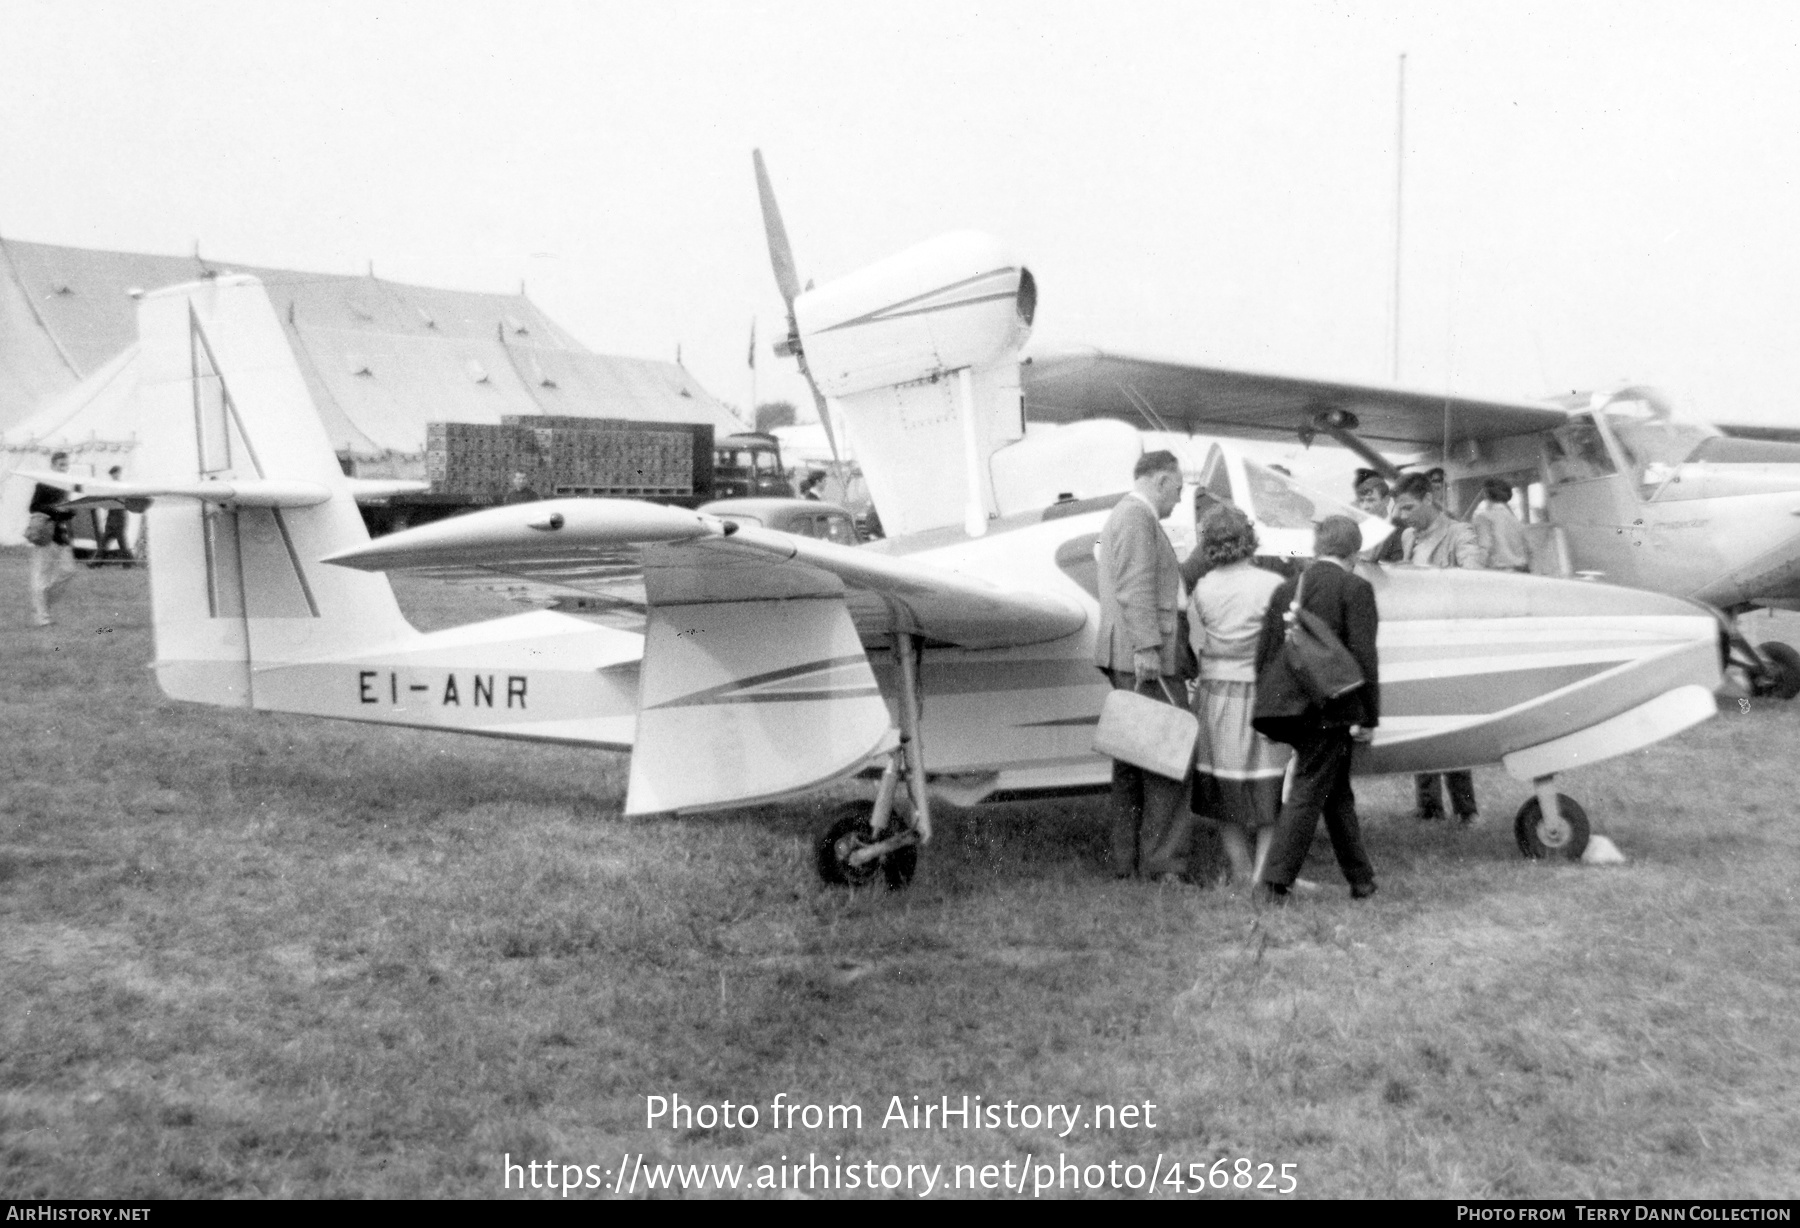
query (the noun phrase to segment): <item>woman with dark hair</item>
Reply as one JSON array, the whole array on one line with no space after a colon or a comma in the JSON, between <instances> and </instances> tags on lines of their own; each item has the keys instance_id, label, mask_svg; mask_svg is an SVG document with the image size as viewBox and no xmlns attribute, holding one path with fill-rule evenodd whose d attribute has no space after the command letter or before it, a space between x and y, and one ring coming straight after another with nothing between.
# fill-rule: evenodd
<instances>
[{"instance_id":1,"label":"woman with dark hair","mask_svg":"<svg viewBox=\"0 0 1800 1228\"><path fill-rule=\"evenodd\" d=\"M1207 509L1199 526L1199 548L1208 568L1194 586L1189 609L1190 635L1201 667L1193 704L1201 727L1190 808L1216 822L1236 882L1250 884L1268 848L1278 810L1290 749L1267 739L1250 727L1255 701L1255 655L1266 609L1282 578L1253 564L1258 539L1251 521L1233 505L1219 504Z\"/></svg>"}]
</instances>

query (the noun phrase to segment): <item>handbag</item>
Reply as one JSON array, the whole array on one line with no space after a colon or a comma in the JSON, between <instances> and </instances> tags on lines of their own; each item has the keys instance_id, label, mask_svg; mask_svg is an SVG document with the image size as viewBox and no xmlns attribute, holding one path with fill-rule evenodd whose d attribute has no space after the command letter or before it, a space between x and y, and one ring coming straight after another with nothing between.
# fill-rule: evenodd
<instances>
[{"instance_id":1,"label":"handbag","mask_svg":"<svg viewBox=\"0 0 1800 1228\"><path fill-rule=\"evenodd\" d=\"M1286 616L1288 626L1282 651L1299 686L1316 705L1340 697L1362 686L1365 680L1360 665L1320 616L1302 609L1301 602L1305 579L1303 573Z\"/></svg>"},{"instance_id":2,"label":"handbag","mask_svg":"<svg viewBox=\"0 0 1800 1228\"><path fill-rule=\"evenodd\" d=\"M48 513L36 512L30 515L24 534L25 541L30 545L36 547L48 546L53 541L55 532L54 523Z\"/></svg>"},{"instance_id":3,"label":"handbag","mask_svg":"<svg viewBox=\"0 0 1800 1228\"><path fill-rule=\"evenodd\" d=\"M1356 690L1365 681L1359 664L1320 617L1301 608L1304 574L1284 618L1287 623L1285 642L1258 676L1251 727L1272 741L1293 745L1318 732L1317 712L1325 702Z\"/></svg>"},{"instance_id":4,"label":"handbag","mask_svg":"<svg viewBox=\"0 0 1800 1228\"><path fill-rule=\"evenodd\" d=\"M1166 680L1162 685L1169 703L1133 690L1114 689L1106 696L1093 742L1096 752L1176 781L1184 780L1191 770L1199 727L1197 717L1168 692Z\"/></svg>"}]
</instances>

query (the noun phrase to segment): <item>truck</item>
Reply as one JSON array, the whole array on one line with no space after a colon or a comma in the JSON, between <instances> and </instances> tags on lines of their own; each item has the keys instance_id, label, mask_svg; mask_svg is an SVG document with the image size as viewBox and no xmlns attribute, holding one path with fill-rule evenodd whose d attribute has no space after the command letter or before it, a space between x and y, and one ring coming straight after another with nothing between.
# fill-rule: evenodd
<instances>
[{"instance_id":1,"label":"truck","mask_svg":"<svg viewBox=\"0 0 1800 1228\"><path fill-rule=\"evenodd\" d=\"M755 434L728 435L716 440L709 424L596 418L564 415L508 415L498 423L428 422L425 461L426 491L393 495L363 507L372 536L505 502L515 473L523 473L525 487L541 498L580 496L638 499L691 508L720 497L792 494L782 468L778 442L771 436Z\"/></svg>"},{"instance_id":2,"label":"truck","mask_svg":"<svg viewBox=\"0 0 1800 1228\"><path fill-rule=\"evenodd\" d=\"M795 493L784 469L778 440L771 434L751 432L720 437L714 449L714 498L793 497Z\"/></svg>"}]
</instances>

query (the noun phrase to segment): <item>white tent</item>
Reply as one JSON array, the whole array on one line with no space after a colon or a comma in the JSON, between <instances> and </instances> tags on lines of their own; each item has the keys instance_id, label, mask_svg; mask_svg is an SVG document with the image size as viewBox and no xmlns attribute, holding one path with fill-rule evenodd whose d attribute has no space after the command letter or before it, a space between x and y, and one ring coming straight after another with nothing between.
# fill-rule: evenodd
<instances>
[{"instance_id":1,"label":"white tent","mask_svg":"<svg viewBox=\"0 0 1800 1228\"><path fill-rule=\"evenodd\" d=\"M709 424L722 435L745 427L677 363L592 353L524 297L427 288L362 277L231 266L209 261L78 249L0 239L0 475L44 465L55 450L70 452L72 472L102 475L117 463L132 477L131 456L138 437L135 402L136 298L142 291L231 271L252 272L266 287L329 437L357 476L423 479L426 424L433 421L496 423L504 416L561 415ZM0 545L21 541L31 484L8 479L0 487Z\"/></svg>"},{"instance_id":2,"label":"white tent","mask_svg":"<svg viewBox=\"0 0 1800 1228\"><path fill-rule=\"evenodd\" d=\"M137 348L135 343L71 389L44 402L36 412L0 436L0 509L0 545L20 545L34 484L15 475L17 469L48 469L50 455L59 450L70 454L70 473L103 477L113 465L121 466L130 477L130 458L139 437L137 422Z\"/></svg>"}]
</instances>

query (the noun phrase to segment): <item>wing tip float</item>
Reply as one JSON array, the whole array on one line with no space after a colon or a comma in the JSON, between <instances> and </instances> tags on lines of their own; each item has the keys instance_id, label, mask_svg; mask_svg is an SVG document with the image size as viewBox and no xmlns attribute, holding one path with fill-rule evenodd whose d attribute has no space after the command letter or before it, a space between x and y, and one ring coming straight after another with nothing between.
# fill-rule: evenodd
<instances>
[{"instance_id":1,"label":"wing tip float","mask_svg":"<svg viewBox=\"0 0 1800 1228\"><path fill-rule=\"evenodd\" d=\"M574 498L489 509L402 531L328 556L322 561L366 571L450 573L459 570L547 578L578 588L584 579L616 578L627 555L643 567L650 605L841 596L847 591L872 595L885 609L885 631L915 633L968 648L1015 646L1059 639L1080 631L1089 616L1078 602L1046 591L1002 586L987 579L922 561L731 522L700 512L623 500Z\"/></svg>"},{"instance_id":2,"label":"wing tip float","mask_svg":"<svg viewBox=\"0 0 1800 1228\"><path fill-rule=\"evenodd\" d=\"M488 509L417 526L331 554L320 561L365 571L402 571L424 567L506 560L538 554L676 543L733 535L737 526L719 518L691 510L627 500L580 498L539 501Z\"/></svg>"}]
</instances>

